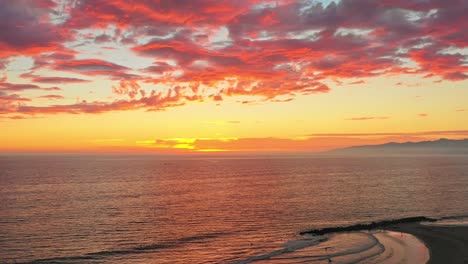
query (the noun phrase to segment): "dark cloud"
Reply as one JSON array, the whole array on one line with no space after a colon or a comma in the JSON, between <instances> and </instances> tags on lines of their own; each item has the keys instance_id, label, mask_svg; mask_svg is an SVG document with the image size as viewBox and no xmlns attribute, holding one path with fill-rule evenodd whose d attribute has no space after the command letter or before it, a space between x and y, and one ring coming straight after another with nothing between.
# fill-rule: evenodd
<instances>
[{"instance_id":1,"label":"dark cloud","mask_svg":"<svg viewBox=\"0 0 468 264\"><path fill-rule=\"evenodd\" d=\"M51 1L38 1L16 0L4 0L1 5L0 12L0 56L5 56L17 54L35 54L53 49L66 40L66 35L63 29L51 23L49 15L56 4Z\"/></svg>"}]
</instances>

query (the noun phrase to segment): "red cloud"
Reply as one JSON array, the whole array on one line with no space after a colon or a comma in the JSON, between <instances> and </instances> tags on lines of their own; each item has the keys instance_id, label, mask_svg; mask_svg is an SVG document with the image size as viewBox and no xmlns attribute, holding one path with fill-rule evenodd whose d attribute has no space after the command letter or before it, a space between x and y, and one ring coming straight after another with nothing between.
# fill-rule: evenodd
<instances>
[{"instance_id":1,"label":"red cloud","mask_svg":"<svg viewBox=\"0 0 468 264\"><path fill-rule=\"evenodd\" d=\"M0 83L0 92L1 90L6 91L16 91L31 90L38 89L36 90L42 89L42 88L36 85L30 84L17 84L9 83L3 82L5 83Z\"/></svg>"},{"instance_id":2,"label":"red cloud","mask_svg":"<svg viewBox=\"0 0 468 264\"><path fill-rule=\"evenodd\" d=\"M64 97L60 95L42 95L44 96L39 96L39 98L52 99L64 99Z\"/></svg>"},{"instance_id":3,"label":"red cloud","mask_svg":"<svg viewBox=\"0 0 468 264\"><path fill-rule=\"evenodd\" d=\"M95 59L91 59L87 60L76 60L64 61L58 64L53 66L55 70L63 71L67 71L76 73L80 73L86 75L113 75L117 72L121 72L128 69L127 67L119 65L109 62L101 60Z\"/></svg>"},{"instance_id":4,"label":"red cloud","mask_svg":"<svg viewBox=\"0 0 468 264\"><path fill-rule=\"evenodd\" d=\"M126 95L133 99L137 95L140 90L140 86L136 81L126 80L122 80L124 81L120 81L119 85L113 86L112 89L113 93L121 95L125 94ZM141 95L144 97L144 94Z\"/></svg>"},{"instance_id":5,"label":"red cloud","mask_svg":"<svg viewBox=\"0 0 468 264\"><path fill-rule=\"evenodd\" d=\"M363 84L366 82L364 80L361 80L357 81L349 83L351 85L359 84Z\"/></svg>"},{"instance_id":6,"label":"red cloud","mask_svg":"<svg viewBox=\"0 0 468 264\"><path fill-rule=\"evenodd\" d=\"M38 114L54 114L67 113L71 114L90 113L94 113L94 114L114 111L131 110L145 108L151 111L155 111L164 110L164 108L184 105L186 101L191 101L197 99L192 97L184 95L182 90L178 87L169 90L165 93L152 91L148 96L143 96L139 99L123 100L119 100L112 102L98 102L100 101L91 102L83 101L75 104L69 105L34 106L29 106L21 105L16 108L15 112L23 114L33 115Z\"/></svg>"},{"instance_id":7,"label":"red cloud","mask_svg":"<svg viewBox=\"0 0 468 264\"><path fill-rule=\"evenodd\" d=\"M4 0L0 9L0 38L0 57L4 56L24 54L35 54L54 49L67 39L66 31L54 25L50 20L49 13L56 4L51 1L35 1L13 0Z\"/></svg>"},{"instance_id":8,"label":"red cloud","mask_svg":"<svg viewBox=\"0 0 468 264\"><path fill-rule=\"evenodd\" d=\"M93 113L140 108L159 110L188 102L208 99L218 101L230 96L248 96L261 97L260 101L292 100L297 95L328 93L330 89L326 84L326 80L346 83L341 79L352 78L362 79L349 84L364 84L363 78L396 74L420 74L429 78L435 77L450 81L462 81L468 78L467 54L458 51L468 47L466 14L468 2L461 0L440 1L436 0L420 1L386 0L381 1L353 0L332 1L327 7L318 2L285 0L269 2L253 0L240 1L212 0L152 1L148 0L136 1L112 0L80 1L60 7L53 1L5 0L0 11L0 69L5 68L8 57L19 54L34 56L33 72L45 68L49 71L62 71L119 81L112 87L116 95L130 95L127 101L84 103L66 106L54 105L48 107L22 106L18 109L26 113L47 112ZM135 69L104 60L100 54L78 54L79 46L91 43L102 49L102 44L111 41L129 48L135 55L153 59L153 65ZM82 83L85 79L53 76L49 77L29 74L28 78L37 83ZM171 94L156 92L150 95L135 82L171 87ZM32 84L11 84L2 82L0 88L5 91L20 91L30 89L44 89ZM388 117L356 117L348 120L384 119Z\"/></svg>"},{"instance_id":9,"label":"red cloud","mask_svg":"<svg viewBox=\"0 0 468 264\"><path fill-rule=\"evenodd\" d=\"M1 82L0 80L0 92L3 91L10 91L17 92L27 90L39 90L52 91L56 91L61 90L61 89L57 87L43 88L37 85L31 84L17 84L6 82Z\"/></svg>"},{"instance_id":10,"label":"red cloud","mask_svg":"<svg viewBox=\"0 0 468 264\"><path fill-rule=\"evenodd\" d=\"M393 132L375 133L320 133L308 135L306 136L315 137L364 137L387 136L443 136L447 135L454 136L468 136L468 130L447 130L445 131L432 131L410 132L397 132L391 133Z\"/></svg>"},{"instance_id":11,"label":"red cloud","mask_svg":"<svg viewBox=\"0 0 468 264\"><path fill-rule=\"evenodd\" d=\"M30 99L26 98L22 98L21 96L14 94L6 94L0 91L0 100L4 102L12 102L27 101L31 101Z\"/></svg>"},{"instance_id":12,"label":"red cloud","mask_svg":"<svg viewBox=\"0 0 468 264\"><path fill-rule=\"evenodd\" d=\"M24 98L16 94L8 94L1 90L0 91L0 114L6 114L15 113L17 109L18 106L23 104L26 102L31 101L30 99L26 98Z\"/></svg>"},{"instance_id":13,"label":"red cloud","mask_svg":"<svg viewBox=\"0 0 468 264\"><path fill-rule=\"evenodd\" d=\"M463 60L466 59L466 56L458 53L456 54L442 54L438 51L440 51L440 46L438 49L434 48L420 49L416 49L409 52L410 57L420 65L422 71L430 72L437 75L441 76L446 79L456 81L468 79L468 66L465 66Z\"/></svg>"},{"instance_id":14,"label":"red cloud","mask_svg":"<svg viewBox=\"0 0 468 264\"><path fill-rule=\"evenodd\" d=\"M47 77L39 76L31 74L22 74L21 77L26 78L30 78L31 82L42 83L58 84L75 83L80 83L91 82L88 80L78 78L60 77Z\"/></svg>"}]
</instances>

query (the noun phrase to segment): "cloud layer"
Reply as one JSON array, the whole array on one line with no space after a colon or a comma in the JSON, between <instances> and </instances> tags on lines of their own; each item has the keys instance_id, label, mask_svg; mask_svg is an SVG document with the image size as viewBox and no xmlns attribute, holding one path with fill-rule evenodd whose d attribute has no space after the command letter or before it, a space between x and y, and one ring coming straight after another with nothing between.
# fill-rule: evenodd
<instances>
[{"instance_id":1,"label":"cloud layer","mask_svg":"<svg viewBox=\"0 0 468 264\"><path fill-rule=\"evenodd\" d=\"M114 0L50 1L4 0L0 12L0 70L6 71L9 62L20 55L32 58L34 63L27 73L21 75L25 83L13 83L3 80L0 84L0 115L25 115L69 113L97 113L133 109L160 110L197 101L222 101L229 97L252 97L238 101L244 104L257 101L286 102L302 95L324 94L330 92L329 81L342 82L349 78L363 78L401 74L418 75L445 81L462 81L468 78L468 59L466 51L468 47L468 2L464 0L433 0L421 1L383 0L342 0L325 5L315 1L260 1L256 0L228 1L201 0L197 1L132 1ZM39 85L77 85L90 85L102 79L115 83L106 89L113 91L114 99L106 101L97 100L68 104L62 102L62 95L42 95L41 98L55 99L51 105L37 104L35 98L26 98L19 93L29 90L48 90ZM351 117L350 120L384 119L384 117ZM346 82L355 86L363 84L364 80Z\"/></svg>"}]
</instances>

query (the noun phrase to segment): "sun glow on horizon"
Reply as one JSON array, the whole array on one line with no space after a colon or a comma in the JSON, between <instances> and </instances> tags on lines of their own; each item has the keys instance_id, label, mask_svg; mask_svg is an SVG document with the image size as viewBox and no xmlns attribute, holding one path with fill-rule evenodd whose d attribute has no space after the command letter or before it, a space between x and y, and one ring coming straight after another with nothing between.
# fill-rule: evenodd
<instances>
[{"instance_id":1,"label":"sun glow on horizon","mask_svg":"<svg viewBox=\"0 0 468 264\"><path fill-rule=\"evenodd\" d=\"M462 32L467 28L466 3L461 0L441 5L431 1L404 4L400 1L291 1L233 1L229 2L193 1L193 6L168 2L162 5L147 1L136 3L118 0L111 3L99 1L77 3L68 0L46 1L24 1L4 0L0 4L0 152L59 151L192 153L207 152L290 152L319 151L361 144L376 144L388 142L419 141L443 137L457 139L468 137L468 63L468 41Z\"/></svg>"}]
</instances>

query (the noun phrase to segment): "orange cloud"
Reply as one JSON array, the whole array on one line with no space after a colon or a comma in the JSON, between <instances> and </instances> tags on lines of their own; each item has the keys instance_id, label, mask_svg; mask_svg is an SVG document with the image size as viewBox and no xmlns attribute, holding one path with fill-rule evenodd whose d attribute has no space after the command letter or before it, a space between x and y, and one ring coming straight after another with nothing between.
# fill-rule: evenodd
<instances>
[{"instance_id":1,"label":"orange cloud","mask_svg":"<svg viewBox=\"0 0 468 264\"><path fill-rule=\"evenodd\" d=\"M64 99L64 97L60 95L42 95L44 96L39 96L39 98L52 99Z\"/></svg>"},{"instance_id":2,"label":"orange cloud","mask_svg":"<svg viewBox=\"0 0 468 264\"><path fill-rule=\"evenodd\" d=\"M113 101L100 101L66 105L37 106L33 100L17 107L9 107L9 114L25 113L98 113L121 110L145 109L151 111L182 105L194 101L212 100L221 102L228 97L251 96L249 100L242 99L241 103L260 101L279 102L295 100L298 95L324 94L331 91L327 80L346 83L343 79L360 78L348 85L363 84L364 78L400 74L419 74L429 78L437 77L445 81L463 81L468 79L465 53L459 51L467 47L466 1L455 0L410 2L397 0L377 1L342 0L325 5L319 2L281 0L273 2L252 0L242 1L225 1L199 0L186 2L141 0L136 3L122 0L105 1L101 0L66 3L63 7L52 1L26 1L4 0L0 15L0 69L5 69L9 59L21 54L35 60L31 72L22 76L35 83L64 84L80 84L91 80L58 75L40 76L40 70L47 70L51 74L57 73L78 74L97 79L102 78L117 82L111 85L116 96L127 96ZM111 43L125 48L137 59L154 61L152 65L136 66L125 65L103 59L102 48L113 49ZM38 89L34 84L9 84L3 83L3 90L14 91ZM169 96L162 95L161 86L168 87L173 93ZM349 120L385 119L381 117L356 117ZM84 54L81 45L100 52ZM154 84L154 90L141 89L140 84Z\"/></svg>"},{"instance_id":3,"label":"orange cloud","mask_svg":"<svg viewBox=\"0 0 468 264\"><path fill-rule=\"evenodd\" d=\"M157 153L162 150L163 152L172 151L175 153L200 152L238 152L242 153L257 152L316 152L352 146L380 144L391 142L406 142L410 141L415 142L430 139L435 135L442 135L455 138L460 138L461 136L468 135L468 131L435 131L433 132L403 133L348 134L320 134L309 137L297 138L276 138L272 137L266 138L186 138L164 139L137 141L136 145Z\"/></svg>"},{"instance_id":4,"label":"orange cloud","mask_svg":"<svg viewBox=\"0 0 468 264\"><path fill-rule=\"evenodd\" d=\"M382 120L389 119L389 117L355 117L346 119L345 120L359 121L374 120Z\"/></svg>"},{"instance_id":5,"label":"orange cloud","mask_svg":"<svg viewBox=\"0 0 468 264\"><path fill-rule=\"evenodd\" d=\"M443 130L441 131L431 131L409 132L397 132L365 133L319 133L307 135L309 137L384 137L397 136L401 137L405 136L424 137L426 136L435 137L451 136L460 137L468 136L468 130Z\"/></svg>"}]
</instances>

